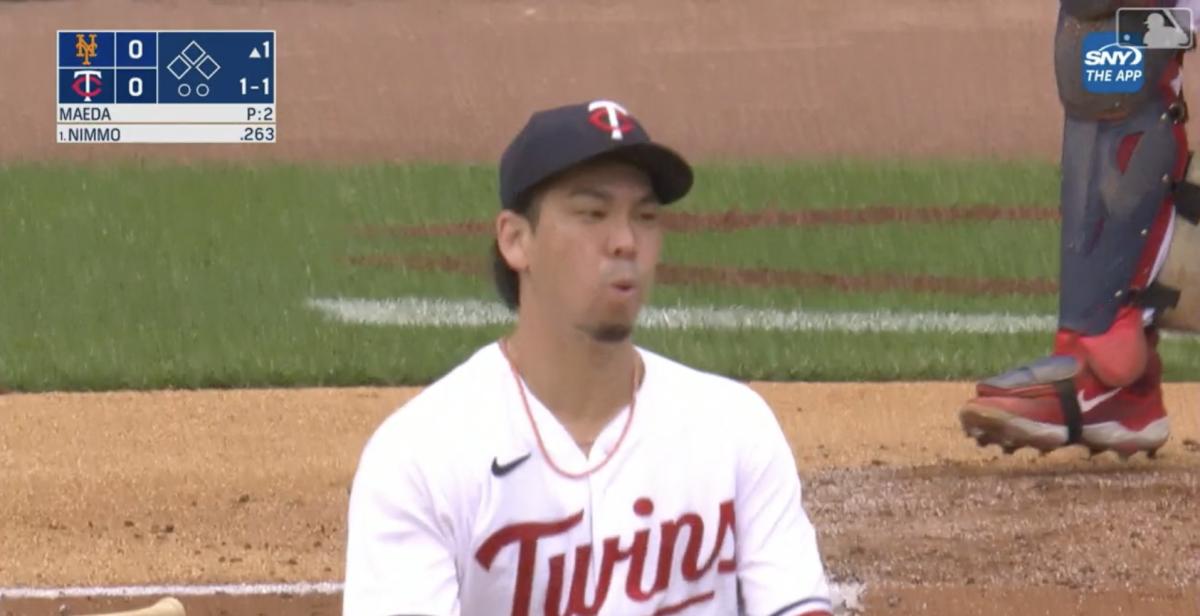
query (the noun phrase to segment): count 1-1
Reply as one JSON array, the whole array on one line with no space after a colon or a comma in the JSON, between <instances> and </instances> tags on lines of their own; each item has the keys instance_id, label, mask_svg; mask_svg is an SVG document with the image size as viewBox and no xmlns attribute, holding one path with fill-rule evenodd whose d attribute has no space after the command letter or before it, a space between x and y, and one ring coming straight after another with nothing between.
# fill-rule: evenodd
<instances>
[{"instance_id":1,"label":"count 1-1","mask_svg":"<svg viewBox=\"0 0 1200 616\"><path fill-rule=\"evenodd\" d=\"M263 95L270 95L270 90L269 77L265 77L261 80L262 86L257 85L259 84L249 85L247 79L244 77L239 80L241 87L241 91L242 95L247 95L249 91L255 91L256 93L261 89Z\"/></svg>"}]
</instances>

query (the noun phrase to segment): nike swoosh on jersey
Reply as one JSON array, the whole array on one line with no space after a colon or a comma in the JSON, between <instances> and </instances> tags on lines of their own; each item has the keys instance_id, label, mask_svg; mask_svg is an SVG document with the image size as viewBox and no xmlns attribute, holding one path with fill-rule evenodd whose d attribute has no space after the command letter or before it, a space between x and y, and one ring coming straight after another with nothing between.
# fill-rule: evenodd
<instances>
[{"instance_id":1,"label":"nike swoosh on jersey","mask_svg":"<svg viewBox=\"0 0 1200 616\"><path fill-rule=\"evenodd\" d=\"M492 474L497 477L502 477L512 471L530 458L533 453L528 453L505 464L499 464L498 458L494 458L492 463L491 470Z\"/></svg>"},{"instance_id":2,"label":"nike swoosh on jersey","mask_svg":"<svg viewBox=\"0 0 1200 616\"><path fill-rule=\"evenodd\" d=\"M1085 399L1083 391L1077 392L1077 399L1082 413L1087 413L1095 408L1095 407L1111 398L1120 392L1121 388L1117 388L1102 394L1098 395L1090 399Z\"/></svg>"}]
</instances>

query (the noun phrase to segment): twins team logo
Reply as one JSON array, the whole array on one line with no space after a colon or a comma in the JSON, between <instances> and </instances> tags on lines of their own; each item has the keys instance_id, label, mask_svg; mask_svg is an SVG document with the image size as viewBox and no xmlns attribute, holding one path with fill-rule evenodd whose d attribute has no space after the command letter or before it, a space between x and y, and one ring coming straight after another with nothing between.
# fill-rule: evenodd
<instances>
[{"instance_id":1,"label":"twins team logo","mask_svg":"<svg viewBox=\"0 0 1200 616\"><path fill-rule=\"evenodd\" d=\"M631 117L624 107L614 101L600 100L590 103L588 107L590 123L602 131L608 132L613 140L622 140L625 132L635 129L636 125Z\"/></svg>"},{"instance_id":2,"label":"twins team logo","mask_svg":"<svg viewBox=\"0 0 1200 616\"><path fill-rule=\"evenodd\" d=\"M1120 45L1114 32L1092 32L1084 38L1082 48L1082 82L1086 91L1094 93L1134 93L1142 88L1145 80L1144 55L1140 48Z\"/></svg>"},{"instance_id":3,"label":"twins team logo","mask_svg":"<svg viewBox=\"0 0 1200 616\"><path fill-rule=\"evenodd\" d=\"M92 102L92 98L100 95L103 91L102 89L103 83L101 79L102 73L96 70L77 70L72 73L75 79L72 83L71 88L78 96L82 97L84 102Z\"/></svg>"}]
</instances>

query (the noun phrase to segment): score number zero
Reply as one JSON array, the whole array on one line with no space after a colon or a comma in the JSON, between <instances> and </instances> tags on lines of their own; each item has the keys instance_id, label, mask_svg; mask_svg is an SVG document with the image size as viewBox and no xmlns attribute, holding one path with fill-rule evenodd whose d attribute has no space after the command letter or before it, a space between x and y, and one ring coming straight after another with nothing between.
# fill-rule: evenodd
<instances>
[{"instance_id":1,"label":"score number zero","mask_svg":"<svg viewBox=\"0 0 1200 616\"><path fill-rule=\"evenodd\" d=\"M129 58L135 60L140 60L144 54L144 44L142 40L136 38L129 41L127 48ZM131 77L127 83L127 89L130 96L135 98L141 97L144 92L144 83L141 77Z\"/></svg>"}]
</instances>

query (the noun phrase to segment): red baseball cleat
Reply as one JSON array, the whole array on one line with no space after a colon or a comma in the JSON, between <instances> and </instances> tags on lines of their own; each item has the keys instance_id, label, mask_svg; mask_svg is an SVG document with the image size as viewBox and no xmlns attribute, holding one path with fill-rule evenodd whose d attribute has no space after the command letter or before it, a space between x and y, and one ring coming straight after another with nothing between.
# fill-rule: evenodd
<instances>
[{"instance_id":1,"label":"red baseball cleat","mask_svg":"<svg viewBox=\"0 0 1200 616\"><path fill-rule=\"evenodd\" d=\"M964 431L982 446L997 444L1008 454L1028 445L1043 452L1074 444L1086 445L1093 454L1111 449L1124 458L1144 450L1152 458L1169 437L1169 423L1163 402L1161 385L1162 367L1157 350L1157 332L1150 328L1122 353L1112 355L1113 349L1106 349L1107 358L1088 360L1098 348L1069 333L1059 333L1055 354L977 384L977 396L966 403L958 413ZM1143 368L1136 370L1122 369L1120 358L1131 358ZM1111 375L1107 382L1097 376L1097 371Z\"/></svg>"}]
</instances>

